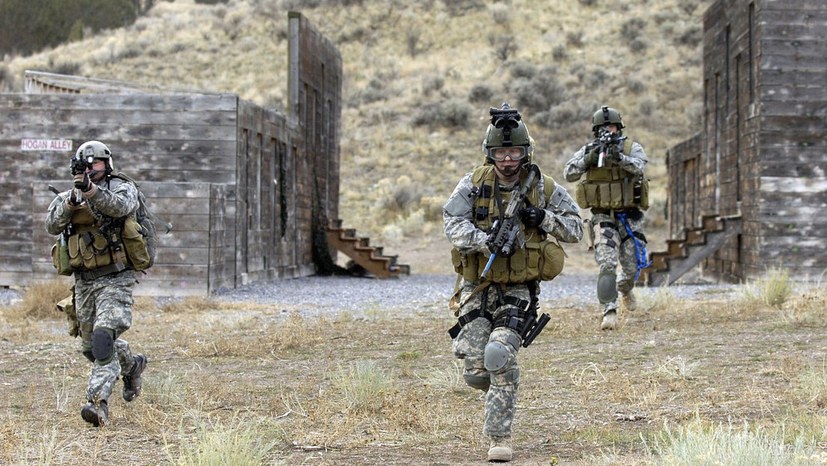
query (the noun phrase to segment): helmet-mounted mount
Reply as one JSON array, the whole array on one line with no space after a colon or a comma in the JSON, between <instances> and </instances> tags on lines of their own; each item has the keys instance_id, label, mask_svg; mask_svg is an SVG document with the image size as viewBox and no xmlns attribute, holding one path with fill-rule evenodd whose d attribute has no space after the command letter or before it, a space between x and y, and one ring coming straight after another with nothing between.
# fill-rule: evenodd
<instances>
[{"instance_id":1,"label":"helmet-mounted mount","mask_svg":"<svg viewBox=\"0 0 827 466\"><path fill-rule=\"evenodd\" d=\"M489 112L491 119L482 145L486 159L486 163L494 163L493 150L497 148L508 147L516 147L521 148L523 164L529 164L533 150L533 142L518 110L510 107L508 103L503 103L501 108L490 107Z\"/></svg>"},{"instance_id":2,"label":"helmet-mounted mount","mask_svg":"<svg viewBox=\"0 0 827 466\"><path fill-rule=\"evenodd\" d=\"M522 117L518 110L510 108L509 103L503 103L502 107L498 109L494 107L490 108L489 113L491 116L491 124L496 128L502 130L502 146L507 147L512 146L511 134L512 130L518 128Z\"/></svg>"}]
</instances>

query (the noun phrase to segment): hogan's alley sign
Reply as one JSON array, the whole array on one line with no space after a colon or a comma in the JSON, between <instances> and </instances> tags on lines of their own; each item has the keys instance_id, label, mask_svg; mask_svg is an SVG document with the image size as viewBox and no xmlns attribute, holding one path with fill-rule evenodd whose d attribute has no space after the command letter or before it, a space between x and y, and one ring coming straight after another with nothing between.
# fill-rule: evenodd
<instances>
[{"instance_id":1,"label":"hogan's alley sign","mask_svg":"<svg viewBox=\"0 0 827 466\"><path fill-rule=\"evenodd\" d=\"M73 145L72 140L64 139L21 139L21 151L72 151L72 147Z\"/></svg>"}]
</instances>

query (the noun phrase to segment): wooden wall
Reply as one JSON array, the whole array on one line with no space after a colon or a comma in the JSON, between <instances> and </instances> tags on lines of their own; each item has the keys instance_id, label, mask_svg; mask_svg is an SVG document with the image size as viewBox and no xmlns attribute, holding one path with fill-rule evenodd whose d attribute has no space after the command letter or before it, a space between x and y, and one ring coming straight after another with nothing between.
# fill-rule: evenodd
<instances>
[{"instance_id":1,"label":"wooden wall","mask_svg":"<svg viewBox=\"0 0 827 466\"><path fill-rule=\"evenodd\" d=\"M234 214L234 191L225 187L234 183L236 154L235 147L237 97L233 95L73 94L0 94L0 107L8 110L0 118L0 164L4 167L1 180L0 233L13 240L0 242L0 285L20 285L32 280L44 280L55 277L48 252L54 239L46 233L43 223L47 207L55 195L46 188L50 184L61 191L70 188L69 159L80 144L91 139L103 140L113 152L114 167L137 180L159 217L172 223L173 231L160 237L157 265L143 277L140 289L144 294L203 294L215 287L232 286L234 270L223 255L235 237ZM21 151L21 139L71 141L71 151Z\"/></svg>"},{"instance_id":2,"label":"wooden wall","mask_svg":"<svg viewBox=\"0 0 827 466\"><path fill-rule=\"evenodd\" d=\"M290 14L297 35L291 39L291 55L297 57L288 74L303 90L302 108L287 116L242 100L233 94L170 93L103 80L90 80L86 88L83 78L32 74L31 94L0 94L0 236L0 286L24 285L56 276L48 255L53 240L42 225L47 208L54 195L46 189L49 184L64 191L70 185L69 160L79 145L88 140L101 140L112 150L115 168L137 180L159 217L174 224L172 231L159 237L158 261L142 279L136 293L147 295L199 295L252 282L314 274L313 251L322 247L314 244L314 228L322 226L312 219L338 217L339 136L342 65L338 52L302 15ZM23 139L59 142L54 148L22 151Z\"/></svg>"},{"instance_id":3,"label":"wooden wall","mask_svg":"<svg viewBox=\"0 0 827 466\"><path fill-rule=\"evenodd\" d=\"M827 218L823 214L827 208L827 98L827 3L823 0L765 0L757 13L757 28L760 39L757 98L760 102L760 133L756 139L761 160L755 170L760 176L759 201L755 214L761 226L761 254L753 269L757 273L768 267L780 265L794 269L799 277L819 278L827 269L827 248L824 240Z\"/></svg>"},{"instance_id":4,"label":"wooden wall","mask_svg":"<svg viewBox=\"0 0 827 466\"><path fill-rule=\"evenodd\" d=\"M291 71L288 84L289 112L296 117L305 147L304 157L299 163L298 169L303 175L300 179L308 182L297 186L301 194L299 198L299 232L317 232L316 236L310 238L311 248L302 252L303 259L322 264L328 260L335 260L335 252L328 249L325 235L317 234L325 231L329 221L338 217L340 146L342 75L342 60L338 50L299 13L292 11L289 15L289 54ZM316 50L313 54L301 53L302 50Z\"/></svg>"},{"instance_id":5,"label":"wooden wall","mask_svg":"<svg viewBox=\"0 0 827 466\"><path fill-rule=\"evenodd\" d=\"M703 215L742 216L742 234L731 240L703 265L705 271L732 280L751 279L778 265L792 269L800 276L816 277L827 269L827 253L820 235L827 221L815 213L827 208L827 154L827 141L823 135L827 122L827 39L827 4L822 0L719 0L711 5L704 15L703 87L704 91L703 129L700 135L670 150L671 234L675 236L694 221L696 226ZM696 189L687 189L696 170Z\"/></svg>"}]
</instances>

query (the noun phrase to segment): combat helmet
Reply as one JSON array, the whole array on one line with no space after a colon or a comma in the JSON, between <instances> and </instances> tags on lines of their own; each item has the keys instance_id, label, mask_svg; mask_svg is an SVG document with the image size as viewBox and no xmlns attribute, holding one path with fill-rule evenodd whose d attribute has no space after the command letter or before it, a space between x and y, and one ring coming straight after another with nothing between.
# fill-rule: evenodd
<instances>
[{"instance_id":1,"label":"combat helmet","mask_svg":"<svg viewBox=\"0 0 827 466\"><path fill-rule=\"evenodd\" d=\"M595 112L592 119L593 125L592 129L596 133L603 125L610 124L615 124L618 128L619 134L624 127L620 112L613 108L607 106L603 106Z\"/></svg>"},{"instance_id":2,"label":"combat helmet","mask_svg":"<svg viewBox=\"0 0 827 466\"><path fill-rule=\"evenodd\" d=\"M486 158L486 163L494 163L493 154L493 149L504 147L520 147L523 151L522 165L530 164L534 146L534 142L518 110L510 107L508 103L503 103L501 108L490 108L491 121L487 129L485 138L482 143L482 148Z\"/></svg>"},{"instance_id":3,"label":"combat helmet","mask_svg":"<svg viewBox=\"0 0 827 466\"><path fill-rule=\"evenodd\" d=\"M79 159L85 159L86 163L90 163L95 159L104 160L106 163L106 174L109 175L114 169L111 150L103 143L99 141L93 140L84 143L79 146L76 153L75 158Z\"/></svg>"}]
</instances>

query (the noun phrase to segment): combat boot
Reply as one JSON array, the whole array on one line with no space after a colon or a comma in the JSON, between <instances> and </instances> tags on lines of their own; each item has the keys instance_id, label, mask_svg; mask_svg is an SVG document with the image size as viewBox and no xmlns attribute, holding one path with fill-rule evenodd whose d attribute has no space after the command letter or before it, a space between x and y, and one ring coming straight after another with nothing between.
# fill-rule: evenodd
<instances>
[{"instance_id":1,"label":"combat boot","mask_svg":"<svg viewBox=\"0 0 827 466\"><path fill-rule=\"evenodd\" d=\"M601 325L601 330L612 330L616 329L618 320L617 313L617 306L613 303L609 303L604 309Z\"/></svg>"},{"instance_id":2,"label":"combat boot","mask_svg":"<svg viewBox=\"0 0 827 466\"><path fill-rule=\"evenodd\" d=\"M140 395L142 383L141 375L147 364L147 358L144 356L139 354L134 357L134 363L132 368L129 373L122 376L124 385L123 390L123 397L125 401L130 402Z\"/></svg>"},{"instance_id":3,"label":"combat boot","mask_svg":"<svg viewBox=\"0 0 827 466\"><path fill-rule=\"evenodd\" d=\"M621 293L621 304L623 309L628 312L632 312L637 310L637 301L633 290L631 290L627 293Z\"/></svg>"},{"instance_id":4,"label":"combat boot","mask_svg":"<svg viewBox=\"0 0 827 466\"><path fill-rule=\"evenodd\" d=\"M90 423L95 427L105 426L108 422L108 404L106 400L102 400L98 403L91 401L87 402L81 409L81 416L86 422Z\"/></svg>"},{"instance_id":5,"label":"combat boot","mask_svg":"<svg viewBox=\"0 0 827 466\"><path fill-rule=\"evenodd\" d=\"M512 460L513 452L511 445L511 437L491 437L490 442L490 447L488 451L488 461L493 462L509 462Z\"/></svg>"}]
</instances>

